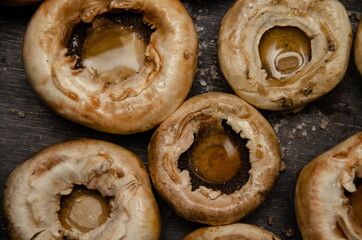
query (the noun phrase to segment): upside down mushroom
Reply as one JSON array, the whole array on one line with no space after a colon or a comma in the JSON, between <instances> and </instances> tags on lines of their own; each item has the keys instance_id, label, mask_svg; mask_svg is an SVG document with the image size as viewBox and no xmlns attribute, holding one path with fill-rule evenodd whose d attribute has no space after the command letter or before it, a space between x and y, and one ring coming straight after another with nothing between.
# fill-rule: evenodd
<instances>
[{"instance_id":1,"label":"upside down mushroom","mask_svg":"<svg viewBox=\"0 0 362 240\"><path fill-rule=\"evenodd\" d=\"M46 0L38 9L29 24L25 34L23 50L24 65L30 84L43 101L59 114L76 122L101 131L120 134L128 134L149 130L167 118L185 99L191 87L196 67L197 51L197 37L194 25L186 10L178 0Z\"/></svg>"},{"instance_id":2,"label":"upside down mushroom","mask_svg":"<svg viewBox=\"0 0 362 240\"><path fill-rule=\"evenodd\" d=\"M317 240L340 240L344 239L353 240L362 239L362 186L361 182L362 174L362 131L344 141L316 158L306 166L304 168L299 176L296 188L295 204L298 226L304 239Z\"/></svg>"},{"instance_id":3,"label":"upside down mushroom","mask_svg":"<svg viewBox=\"0 0 362 240\"><path fill-rule=\"evenodd\" d=\"M238 0L227 13L223 19L219 35L219 60L221 69L225 77L237 95L258 108L276 111L296 111L301 109L308 103L327 93L337 85L343 78L347 68L352 40L352 31L347 12L342 4L336 0Z\"/></svg>"},{"instance_id":4,"label":"upside down mushroom","mask_svg":"<svg viewBox=\"0 0 362 240\"><path fill-rule=\"evenodd\" d=\"M4 205L5 215L9 223L8 228L9 234L13 240L50 240L54 239L91 240L109 240L130 239L145 240L158 239L161 229L158 209L146 170L140 159L128 150L114 144L98 140L80 139L59 143L44 149L17 167L10 175L6 184L4 195Z\"/></svg>"},{"instance_id":5,"label":"upside down mushroom","mask_svg":"<svg viewBox=\"0 0 362 240\"><path fill-rule=\"evenodd\" d=\"M220 226L204 227L196 230L186 236L183 240L203 240L207 239L208 240L281 240L276 235L263 229L253 225L240 223L233 224Z\"/></svg>"},{"instance_id":6,"label":"upside down mushroom","mask_svg":"<svg viewBox=\"0 0 362 240\"><path fill-rule=\"evenodd\" d=\"M267 121L257 110L235 95L220 93L208 93L190 98L173 114L157 128L151 139L149 146L148 157L151 179L157 191L175 211L180 216L191 221L215 225L233 223L255 210L264 200L274 185L281 169L281 160L279 144L276 135Z\"/></svg>"}]
</instances>

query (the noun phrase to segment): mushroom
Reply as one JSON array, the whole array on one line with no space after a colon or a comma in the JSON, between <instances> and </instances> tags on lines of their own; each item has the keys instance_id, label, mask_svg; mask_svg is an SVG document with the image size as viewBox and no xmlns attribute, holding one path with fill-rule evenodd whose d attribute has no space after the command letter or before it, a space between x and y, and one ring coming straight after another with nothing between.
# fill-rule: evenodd
<instances>
[{"instance_id":1,"label":"mushroom","mask_svg":"<svg viewBox=\"0 0 362 240\"><path fill-rule=\"evenodd\" d=\"M347 12L342 4L336 0L238 0L227 13L223 19L219 35L219 61L222 72L236 94L257 108L276 111L299 111L308 103L327 93L337 85L343 78L347 68L352 39L352 31Z\"/></svg>"},{"instance_id":2,"label":"mushroom","mask_svg":"<svg viewBox=\"0 0 362 240\"><path fill-rule=\"evenodd\" d=\"M362 21L360 20L359 26L357 31L354 49L355 59L355 63L357 67L357 68L361 75L362 75Z\"/></svg>"},{"instance_id":3,"label":"mushroom","mask_svg":"<svg viewBox=\"0 0 362 240\"><path fill-rule=\"evenodd\" d=\"M240 223L236 223L234 224L220 226L204 227L196 230L186 236L183 240L202 240L206 239L211 240L228 240L232 239L253 240L281 240L276 235L261 228L253 225Z\"/></svg>"},{"instance_id":4,"label":"mushroom","mask_svg":"<svg viewBox=\"0 0 362 240\"><path fill-rule=\"evenodd\" d=\"M296 188L295 205L297 220L303 239L319 240L354 239L362 239L362 186L361 182L362 174L362 131L344 141L316 158L304 167L298 179Z\"/></svg>"},{"instance_id":5,"label":"mushroom","mask_svg":"<svg viewBox=\"0 0 362 240\"><path fill-rule=\"evenodd\" d=\"M234 95L222 93L208 93L190 98L173 114L157 128L152 137L149 146L148 153L149 168L152 181L160 196L182 217L191 221L213 225L233 223L250 213L262 203L273 186L281 168L281 160L279 144L276 136L270 125L259 112L240 98Z\"/></svg>"},{"instance_id":6,"label":"mushroom","mask_svg":"<svg viewBox=\"0 0 362 240\"><path fill-rule=\"evenodd\" d=\"M190 89L196 68L197 50L197 37L194 25L186 10L178 0L82 0L48 0L39 7L28 26L24 39L23 56L26 73L33 88L43 101L59 114L76 122L101 131L120 134L128 134L149 130L164 120L184 101Z\"/></svg>"},{"instance_id":7,"label":"mushroom","mask_svg":"<svg viewBox=\"0 0 362 240\"><path fill-rule=\"evenodd\" d=\"M41 0L2 0L0 3L0 5L13 6L25 6L37 3L43 1Z\"/></svg>"},{"instance_id":8,"label":"mushroom","mask_svg":"<svg viewBox=\"0 0 362 240\"><path fill-rule=\"evenodd\" d=\"M158 239L160 232L160 220L158 208L152 192L150 182L145 167L139 158L129 151L114 144L98 140L80 139L59 143L42 150L13 170L7 181L4 193L4 205L5 215L9 223L8 230L11 238L15 240L58 239L106 240L131 239L141 239L145 240Z\"/></svg>"}]
</instances>

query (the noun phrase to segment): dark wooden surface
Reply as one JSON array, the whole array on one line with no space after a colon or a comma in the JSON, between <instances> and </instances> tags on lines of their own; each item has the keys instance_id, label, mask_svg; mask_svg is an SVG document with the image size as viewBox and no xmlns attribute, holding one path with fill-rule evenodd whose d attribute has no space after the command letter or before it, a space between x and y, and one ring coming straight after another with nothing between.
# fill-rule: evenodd
<instances>
[{"instance_id":1,"label":"dark wooden surface","mask_svg":"<svg viewBox=\"0 0 362 240\"><path fill-rule=\"evenodd\" d=\"M134 151L147 165L147 146L153 131L128 136L114 135L95 131L76 124L58 116L44 105L34 93L28 83L23 68L21 56L21 47L24 30L29 19L36 9L36 5L28 7L20 8L0 7L0 146L0 182L3 187L10 172L33 154L43 148L60 141L85 137L106 140L120 145ZM358 73L354 64L352 51L348 71L343 81L331 92L317 101L310 104L302 111L297 114L287 115L263 111L263 114L274 128L279 138L283 154L283 159L286 164L286 169L280 176L274 189L263 204L249 216L245 218L241 222L254 224L273 232L283 239L301 239L296 223L293 204L294 189L298 175L304 165L315 157L348 137L362 130L362 78ZM217 56L217 37L222 17L234 1L230 0L183 0L184 4L189 11L195 23L200 38L198 67L196 77L189 96L193 96L201 93L218 91L231 93L232 91L219 70ZM161 239L168 240L179 240L193 230L204 225L189 222L177 216L156 194L163 221L163 229ZM344 0L343 2L350 13L350 17L355 35L358 19L362 12L362 0ZM0 210L0 239L7 240L6 225L3 212ZM2 205L3 191L0 191L0 201Z\"/></svg>"}]
</instances>

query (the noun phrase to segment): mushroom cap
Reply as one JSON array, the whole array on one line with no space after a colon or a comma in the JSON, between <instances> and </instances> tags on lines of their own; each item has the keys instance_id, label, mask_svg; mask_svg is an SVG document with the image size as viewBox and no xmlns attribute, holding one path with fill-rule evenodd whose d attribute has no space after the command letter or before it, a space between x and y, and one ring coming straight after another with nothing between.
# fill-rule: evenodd
<instances>
[{"instance_id":1,"label":"mushroom cap","mask_svg":"<svg viewBox=\"0 0 362 240\"><path fill-rule=\"evenodd\" d=\"M262 203L273 186L281 168L281 158L278 140L271 126L257 110L237 96L223 93L206 93L189 99L173 114L157 128L150 141L148 152L149 169L152 181L157 191L180 216L191 221L215 225L233 223L250 213ZM189 171L179 171L178 162L181 154L191 147L194 141L194 136L203 120L209 118L223 119L237 133L243 138L248 139L246 146L249 150L249 156L251 167L247 183L240 189L230 194L221 194L220 190L215 190L202 186L192 192Z\"/></svg>"},{"instance_id":2,"label":"mushroom cap","mask_svg":"<svg viewBox=\"0 0 362 240\"><path fill-rule=\"evenodd\" d=\"M319 1L309 0L284 0L280 1L270 0L238 0L229 10L223 19L219 35L219 49L218 53L221 70L236 94L251 104L258 108L269 110L290 110L300 108L325 94L335 87L343 78L347 68L351 46L352 32L347 12L342 4L336 0L323 0ZM267 72L263 69L259 54L259 41L266 31L277 26L286 26L295 27L303 31L310 38L311 50L311 58L309 62L290 77L278 80L267 79Z\"/></svg>"},{"instance_id":3,"label":"mushroom cap","mask_svg":"<svg viewBox=\"0 0 362 240\"><path fill-rule=\"evenodd\" d=\"M41 5L31 20L25 34L23 49L24 66L30 83L35 91L43 101L59 114L73 121L101 131L122 134L127 134L149 130L167 118L185 99L191 87L196 67L197 53L197 35L193 22L182 4L177 0L129 0L125 1L115 0L47 0ZM88 23L101 14L117 9L127 11L132 11L143 14L143 21L153 29L155 29L146 48L146 60L137 73L122 81L112 84L108 84L87 68L74 70L76 56L66 56L67 50L66 44L74 26L81 21Z\"/></svg>"},{"instance_id":4,"label":"mushroom cap","mask_svg":"<svg viewBox=\"0 0 362 240\"><path fill-rule=\"evenodd\" d=\"M233 224L220 226L204 227L196 230L186 236L183 240L202 240L206 239L211 240L234 240L232 239L239 240L281 240L276 235L261 228L253 225L240 223Z\"/></svg>"},{"instance_id":5,"label":"mushroom cap","mask_svg":"<svg viewBox=\"0 0 362 240\"><path fill-rule=\"evenodd\" d=\"M80 139L59 143L44 149L17 167L9 176L4 193L4 210L9 223L8 230L11 237L17 240L42 239L81 239L86 240L97 239L112 240L125 239L158 239L161 229L158 208L152 192L150 182L145 167L139 158L129 151L114 144L98 140ZM108 196L113 198L110 204L111 212L105 223L88 232L84 233L67 230L61 224L57 213L59 209L61 195L68 195L72 189L74 185L83 185L89 189L97 189L103 197Z\"/></svg>"},{"instance_id":6,"label":"mushroom cap","mask_svg":"<svg viewBox=\"0 0 362 240\"><path fill-rule=\"evenodd\" d=\"M320 155L307 165L303 169L298 179L296 188L295 205L297 220L300 231L304 239L328 240L343 239L362 239L362 228L355 218L349 203L349 199L345 196L344 191L352 192L356 191L356 187L354 183L355 178L362 178L362 132L356 134L324 153Z\"/></svg>"},{"instance_id":7,"label":"mushroom cap","mask_svg":"<svg viewBox=\"0 0 362 240\"><path fill-rule=\"evenodd\" d=\"M357 67L357 68L361 75L362 75L362 21L360 20L359 26L356 35L355 45L354 47L355 63Z\"/></svg>"}]
</instances>

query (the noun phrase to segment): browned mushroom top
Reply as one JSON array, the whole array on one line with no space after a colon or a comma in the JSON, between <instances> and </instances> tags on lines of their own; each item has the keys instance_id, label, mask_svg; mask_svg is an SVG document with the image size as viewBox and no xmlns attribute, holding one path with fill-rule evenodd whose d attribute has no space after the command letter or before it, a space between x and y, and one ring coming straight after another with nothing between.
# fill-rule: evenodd
<instances>
[{"instance_id":1,"label":"browned mushroom top","mask_svg":"<svg viewBox=\"0 0 362 240\"><path fill-rule=\"evenodd\" d=\"M113 133L126 134L149 130L167 118L185 99L191 86L196 67L197 49L197 37L193 22L182 4L177 0L129 0L125 1L113 0L48 0L41 5L31 20L25 35L23 51L24 66L31 85L44 102L61 115L71 120L99 130Z\"/></svg>"},{"instance_id":2,"label":"browned mushroom top","mask_svg":"<svg viewBox=\"0 0 362 240\"><path fill-rule=\"evenodd\" d=\"M13 240L60 239L105 240L132 239L140 239L145 240L158 239L161 229L158 208L152 192L147 172L142 162L134 154L119 146L104 141L81 139L55 144L41 151L17 167L8 178L4 194L4 210L9 223L8 228L9 233Z\"/></svg>"},{"instance_id":3,"label":"browned mushroom top","mask_svg":"<svg viewBox=\"0 0 362 240\"><path fill-rule=\"evenodd\" d=\"M303 169L298 179L295 198L295 207L299 228L304 239L326 240L347 239L362 239L362 172L362 131L344 141L316 158Z\"/></svg>"},{"instance_id":4,"label":"browned mushroom top","mask_svg":"<svg viewBox=\"0 0 362 240\"><path fill-rule=\"evenodd\" d=\"M279 144L275 134L269 124L258 111L237 96L223 93L210 93L194 97L186 101L179 109L160 125L152 137L149 147L149 163L151 178L156 189L160 194L174 209L181 216L192 221L216 225L236 222L259 206L273 186L281 167Z\"/></svg>"},{"instance_id":5,"label":"browned mushroom top","mask_svg":"<svg viewBox=\"0 0 362 240\"><path fill-rule=\"evenodd\" d=\"M221 226L205 227L198 229L186 236L183 240L206 240L204 239L211 240L281 240L277 236L272 233L265 230L256 226L248 224L237 223L235 224L225 225Z\"/></svg>"},{"instance_id":6,"label":"browned mushroom top","mask_svg":"<svg viewBox=\"0 0 362 240\"><path fill-rule=\"evenodd\" d=\"M352 39L352 31L347 12L342 4L336 0L285 0L281 1L269 0L238 0L231 8L224 17L219 34L219 59L221 70L235 92L242 98L258 108L270 110L293 110L300 109L306 104L318 98L331 90L342 80L347 68Z\"/></svg>"}]
</instances>

